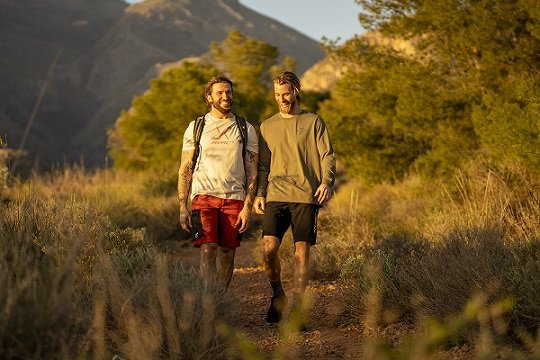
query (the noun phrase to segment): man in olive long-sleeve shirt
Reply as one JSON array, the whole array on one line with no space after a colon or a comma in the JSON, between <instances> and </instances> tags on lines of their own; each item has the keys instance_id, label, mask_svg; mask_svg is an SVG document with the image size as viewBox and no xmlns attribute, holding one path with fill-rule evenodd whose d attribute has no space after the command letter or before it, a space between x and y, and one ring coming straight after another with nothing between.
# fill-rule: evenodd
<instances>
[{"instance_id":1,"label":"man in olive long-sleeve shirt","mask_svg":"<svg viewBox=\"0 0 540 360\"><path fill-rule=\"evenodd\" d=\"M282 312L288 301L281 284L280 274L281 270L278 252L284 234L291 225L295 248L295 269L293 299L293 310L300 311L308 277L310 246L316 243L316 226L318 209L330 198L335 178L335 160L333 148L324 122L318 115L304 111L300 106L300 81L293 72L283 72L274 78L274 95L280 111L262 123L260 130L259 148L258 191L254 206L257 213L264 214L263 228L264 256L265 267L273 292L266 318L267 322L276 323L281 320Z\"/></svg>"}]
</instances>

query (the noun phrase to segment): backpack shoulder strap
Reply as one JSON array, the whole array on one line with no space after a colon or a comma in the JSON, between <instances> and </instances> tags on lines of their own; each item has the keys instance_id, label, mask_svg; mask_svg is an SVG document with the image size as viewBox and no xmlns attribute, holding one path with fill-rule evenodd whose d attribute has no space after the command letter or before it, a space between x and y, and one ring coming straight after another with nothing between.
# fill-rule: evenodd
<instances>
[{"instance_id":1,"label":"backpack shoulder strap","mask_svg":"<svg viewBox=\"0 0 540 360\"><path fill-rule=\"evenodd\" d=\"M193 131L193 140L195 148L194 151L192 161L192 171L194 170L199 156L200 150L200 141L202 134L204 126L205 121L204 120L204 116L200 116L195 119Z\"/></svg>"},{"instance_id":2,"label":"backpack shoulder strap","mask_svg":"<svg viewBox=\"0 0 540 360\"><path fill-rule=\"evenodd\" d=\"M235 117L237 126L239 128L242 140L242 154L245 159L245 155L248 137L248 133L246 120L242 117L237 115Z\"/></svg>"}]
</instances>

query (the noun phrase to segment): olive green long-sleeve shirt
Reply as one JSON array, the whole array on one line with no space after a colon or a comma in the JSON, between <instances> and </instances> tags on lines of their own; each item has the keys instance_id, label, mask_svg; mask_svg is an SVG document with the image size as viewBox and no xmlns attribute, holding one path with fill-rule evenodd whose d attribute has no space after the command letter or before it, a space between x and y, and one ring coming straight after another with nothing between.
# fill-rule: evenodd
<instances>
[{"instance_id":1,"label":"olive green long-sleeve shirt","mask_svg":"<svg viewBox=\"0 0 540 360\"><path fill-rule=\"evenodd\" d=\"M260 127L259 150L258 196L264 196L267 202L275 201L319 204L314 195L317 188L323 183L331 187L334 183L336 169L334 152L325 123L318 115L302 111L301 114L288 118L283 118L279 113L264 121Z\"/></svg>"}]
</instances>

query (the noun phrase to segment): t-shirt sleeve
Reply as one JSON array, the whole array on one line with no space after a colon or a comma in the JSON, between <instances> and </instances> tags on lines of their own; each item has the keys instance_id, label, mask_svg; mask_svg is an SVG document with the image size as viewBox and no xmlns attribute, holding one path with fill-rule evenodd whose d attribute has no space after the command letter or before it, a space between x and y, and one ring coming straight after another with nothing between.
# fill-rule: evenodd
<instances>
[{"instance_id":1,"label":"t-shirt sleeve","mask_svg":"<svg viewBox=\"0 0 540 360\"><path fill-rule=\"evenodd\" d=\"M260 148L259 154L258 173L258 185L257 196L266 197L267 194L268 180L270 169L271 153L268 147L265 139L263 133L264 124L262 124L260 130L260 136L259 140Z\"/></svg>"},{"instance_id":2,"label":"t-shirt sleeve","mask_svg":"<svg viewBox=\"0 0 540 360\"><path fill-rule=\"evenodd\" d=\"M336 167L336 163L334 150L331 142L325 122L318 116L316 124L316 143L320 158L320 162L322 171L322 179L321 183L327 184L331 187L333 186L335 181Z\"/></svg>"},{"instance_id":3,"label":"t-shirt sleeve","mask_svg":"<svg viewBox=\"0 0 540 360\"><path fill-rule=\"evenodd\" d=\"M248 150L255 153L259 153L258 138L258 137L257 133L255 129L252 125L248 123L247 125L248 133L248 140L246 146L246 150Z\"/></svg>"},{"instance_id":4,"label":"t-shirt sleeve","mask_svg":"<svg viewBox=\"0 0 540 360\"><path fill-rule=\"evenodd\" d=\"M195 147L193 139L193 135L194 121L192 121L188 126L184 133L183 140L182 151L187 151L196 149L195 148Z\"/></svg>"}]
</instances>

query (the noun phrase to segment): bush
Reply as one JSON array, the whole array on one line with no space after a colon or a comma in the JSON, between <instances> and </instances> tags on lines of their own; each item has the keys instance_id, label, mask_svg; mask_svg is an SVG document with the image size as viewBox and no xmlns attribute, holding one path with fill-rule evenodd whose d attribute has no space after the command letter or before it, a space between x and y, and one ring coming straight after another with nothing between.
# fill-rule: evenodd
<instances>
[{"instance_id":1,"label":"bush","mask_svg":"<svg viewBox=\"0 0 540 360\"><path fill-rule=\"evenodd\" d=\"M539 196L533 189L540 189L538 179L515 167L502 169L500 173L489 171L482 172L478 166L455 178L455 183L445 185L439 193L416 192L416 206L407 206L411 220L396 209L413 194L416 187L407 182L385 187L387 192L381 193L381 185L363 191L360 199L354 201L361 205L353 209L358 213L348 217L348 238L363 239L366 232L358 230L358 219L364 219L364 225L372 231L372 240L348 253L347 260L335 263L342 265L341 278L354 285L349 295L349 305L355 313L365 313L373 292L380 296L381 307L394 314L390 318L412 319L416 316L443 318L460 312L472 298L481 295L489 305L508 298L513 304L504 319L511 322L513 332L521 328L536 329L540 303L536 295L540 284L536 279L539 271L540 247L538 233L538 219L540 215ZM408 185L407 196L388 196L402 192ZM372 207L370 197L380 200Z\"/></svg>"}]
</instances>

